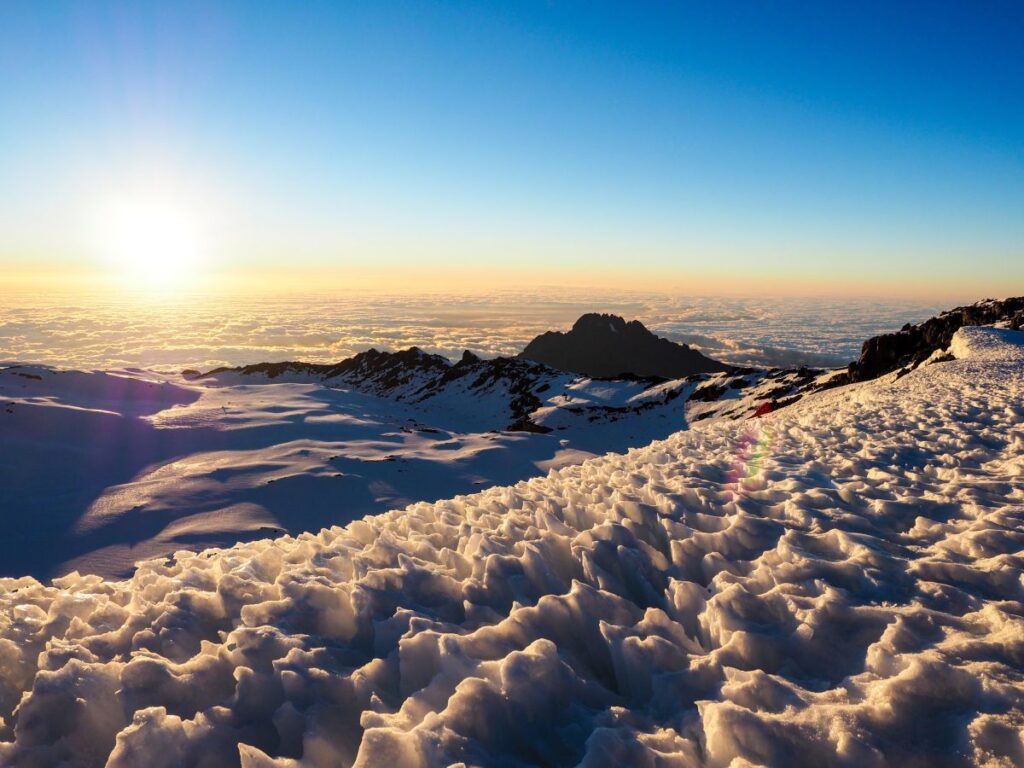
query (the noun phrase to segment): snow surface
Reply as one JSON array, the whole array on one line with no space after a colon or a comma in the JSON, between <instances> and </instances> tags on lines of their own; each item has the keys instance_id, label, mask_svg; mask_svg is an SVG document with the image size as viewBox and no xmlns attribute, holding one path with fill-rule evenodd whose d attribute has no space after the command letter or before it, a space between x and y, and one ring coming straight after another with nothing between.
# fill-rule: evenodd
<instances>
[{"instance_id":1,"label":"snow surface","mask_svg":"<svg viewBox=\"0 0 1024 768\"><path fill-rule=\"evenodd\" d=\"M73 570L110 577L128 577L138 560L167 555L181 548L203 549L276 534L315 530L420 501L433 501L495 485L505 485L612 451L620 452L667 436L693 422L718 417L747 418L769 398L783 397L809 380L798 371L726 374L664 382L581 378L522 361L504 360L459 366L418 353L403 353L330 375L301 364L221 371L201 378L134 370L82 372L28 365L0 369L0 500L7 513L0 545L0 575L58 576ZM533 395L529 420L546 434L504 431L520 415L512 406L524 389Z\"/></svg>"},{"instance_id":2,"label":"snow surface","mask_svg":"<svg viewBox=\"0 0 1024 768\"><path fill-rule=\"evenodd\" d=\"M446 406L424 409L342 388L311 384L194 385L144 372L84 372L22 366L0 370L0 495L5 535L0 538L0 575L54 576L74 569L109 576L128 576L138 560L168 554L184 547L200 549L278 533L314 530L425 499L434 500L496 484L507 484L595 454L568 444L571 434L552 436L486 431L508 420L487 422L486 416L503 405L495 398L481 400L477 411L448 419ZM634 426L635 437L613 434L587 442L608 451L638 444L680 427L680 421ZM479 432L457 430L475 424Z\"/></svg>"},{"instance_id":3,"label":"snow surface","mask_svg":"<svg viewBox=\"0 0 1024 768\"><path fill-rule=\"evenodd\" d=\"M510 486L377 515L323 531L145 562L128 582L70 575L46 585L29 578L0 580L0 763L6 766L277 766L569 765L741 766L1021 765L1024 761L1024 354L1022 333L964 328L953 341L957 360L930 364L904 375L820 393L765 418L740 422L714 420L623 455L609 455Z\"/></svg>"}]
</instances>

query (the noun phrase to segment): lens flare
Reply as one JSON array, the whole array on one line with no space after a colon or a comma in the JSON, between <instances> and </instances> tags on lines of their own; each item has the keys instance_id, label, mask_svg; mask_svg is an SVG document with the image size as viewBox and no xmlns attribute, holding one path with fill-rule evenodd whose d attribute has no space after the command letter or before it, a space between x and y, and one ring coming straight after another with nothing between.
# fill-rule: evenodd
<instances>
[{"instance_id":1,"label":"lens flare","mask_svg":"<svg viewBox=\"0 0 1024 768\"><path fill-rule=\"evenodd\" d=\"M762 417L772 410L768 408L759 409L751 419L747 421L737 443L733 464L728 476L728 486L737 497L758 486L758 481L762 475L765 464L770 457L772 448L772 430L764 425Z\"/></svg>"}]
</instances>

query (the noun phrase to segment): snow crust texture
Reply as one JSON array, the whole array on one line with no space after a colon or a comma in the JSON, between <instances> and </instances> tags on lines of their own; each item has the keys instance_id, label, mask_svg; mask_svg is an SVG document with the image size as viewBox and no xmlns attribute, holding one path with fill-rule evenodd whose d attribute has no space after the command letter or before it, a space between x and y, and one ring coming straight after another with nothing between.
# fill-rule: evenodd
<instances>
[{"instance_id":1,"label":"snow crust texture","mask_svg":"<svg viewBox=\"0 0 1024 768\"><path fill-rule=\"evenodd\" d=\"M690 424L716 418L744 419L763 410L789 405L841 373L812 370L734 371L660 382L646 379L594 380L557 372L539 364L505 357L484 361L469 354L456 363L412 349L396 353L367 352L337 364L272 363L185 377L136 370L83 372L21 365L0 368L0 493L10 513L0 536L0 576L31 575L42 580L76 571L120 579L132 574L136 561L169 555L184 547L200 550L273 535L317 530L422 501L433 501L519 481L608 452L620 452L664 438Z\"/></svg>"},{"instance_id":2,"label":"snow crust texture","mask_svg":"<svg viewBox=\"0 0 1024 768\"><path fill-rule=\"evenodd\" d=\"M623 455L610 455L508 487L365 518L340 528L147 562L124 583L71 575L46 585L27 578L0 581L0 764L7 766L244 766L256 768L441 765L841 766L1024 765L1024 401L1024 355L1014 332L964 328L953 341L957 360L925 365L904 376L820 393L776 414L745 422L715 421Z\"/></svg>"}]
</instances>

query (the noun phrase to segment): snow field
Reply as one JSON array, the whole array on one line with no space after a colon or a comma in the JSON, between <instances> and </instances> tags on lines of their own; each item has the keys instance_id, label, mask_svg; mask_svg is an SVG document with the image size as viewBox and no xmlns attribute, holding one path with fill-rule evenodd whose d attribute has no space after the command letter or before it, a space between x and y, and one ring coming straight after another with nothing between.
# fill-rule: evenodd
<instances>
[{"instance_id":1,"label":"snow field","mask_svg":"<svg viewBox=\"0 0 1024 768\"><path fill-rule=\"evenodd\" d=\"M128 582L70 575L46 585L27 578L0 581L0 764L12 766L295 766L554 765L727 766L772 765L1016 765L1024 763L1024 402L1024 358L1018 333L966 328L953 341L957 360L922 367L908 375L821 393L761 420L717 421L622 455L612 454L511 486L364 518L341 528L145 562Z\"/></svg>"}]
</instances>

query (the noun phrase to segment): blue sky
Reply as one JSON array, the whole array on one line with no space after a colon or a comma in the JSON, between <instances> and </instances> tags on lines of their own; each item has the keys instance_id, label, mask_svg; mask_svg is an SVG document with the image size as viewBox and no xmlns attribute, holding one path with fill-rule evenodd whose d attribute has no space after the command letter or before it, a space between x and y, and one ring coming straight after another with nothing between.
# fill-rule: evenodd
<instances>
[{"instance_id":1,"label":"blue sky","mask_svg":"<svg viewBox=\"0 0 1024 768\"><path fill-rule=\"evenodd\" d=\"M809 291L911 284L920 292L1024 291L1024 6L1019 3L610 3L550 1L493 3L0 3L4 22L0 29L0 261L25 268L95 262L88 235L93 203L109 195L158 196L184 201L203 220L204 258L222 268L305 266L341 271L471 269L585 281L587 273L674 281L771 286L786 280L806 281Z\"/></svg>"}]
</instances>

